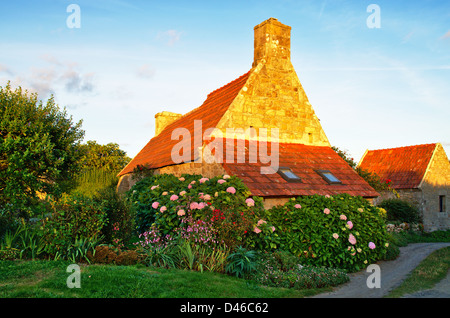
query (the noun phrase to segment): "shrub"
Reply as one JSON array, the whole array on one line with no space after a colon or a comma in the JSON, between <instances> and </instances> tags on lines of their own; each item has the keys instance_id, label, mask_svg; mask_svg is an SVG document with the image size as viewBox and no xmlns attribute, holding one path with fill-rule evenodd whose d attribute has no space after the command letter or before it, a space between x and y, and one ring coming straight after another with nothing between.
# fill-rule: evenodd
<instances>
[{"instance_id":1,"label":"shrub","mask_svg":"<svg viewBox=\"0 0 450 318\"><path fill-rule=\"evenodd\" d=\"M366 200L360 197L353 197L346 194L333 196L308 196L290 199L285 205L275 207L267 211L265 218L268 225L276 227L271 236L268 231L258 242L259 236L255 233L253 237L257 245L264 245L268 235L272 243L279 248L290 252L301 259L300 263L356 271L385 256L387 237L385 225L382 213L378 208L373 206Z\"/></svg>"},{"instance_id":2,"label":"shrub","mask_svg":"<svg viewBox=\"0 0 450 318\"><path fill-rule=\"evenodd\" d=\"M97 241L103 227L106 221L105 214L94 202L91 198L78 194L73 195L62 198L61 202L55 204L54 210L51 216L46 218L42 222L43 239L46 247L46 252L50 255L56 257L69 257L68 253L71 247L75 244L77 240L90 241Z\"/></svg>"},{"instance_id":3,"label":"shrub","mask_svg":"<svg viewBox=\"0 0 450 318\"><path fill-rule=\"evenodd\" d=\"M128 265L135 265L143 262L143 256L135 250L122 250L118 248L112 246L104 245L100 245L95 247L94 251L88 251L87 256L90 262L98 264L105 264Z\"/></svg>"},{"instance_id":4,"label":"shrub","mask_svg":"<svg viewBox=\"0 0 450 318\"><path fill-rule=\"evenodd\" d=\"M134 231L134 211L132 206L126 198L117 193L115 186L110 186L100 190L95 194L92 201L104 215L105 223L101 231L105 244L112 244L116 246L122 246L128 242Z\"/></svg>"},{"instance_id":5,"label":"shrub","mask_svg":"<svg viewBox=\"0 0 450 318\"><path fill-rule=\"evenodd\" d=\"M408 202L400 199L389 199L382 201L379 205L379 207L384 208L387 213L387 220L398 221L410 223L415 223L420 222L420 217L419 210Z\"/></svg>"},{"instance_id":6,"label":"shrub","mask_svg":"<svg viewBox=\"0 0 450 318\"><path fill-rule=\"evenodd\" d=\"M276 251L272 252L260 252L258 256L259 260L257 264L256 271L252 272L249 278L260 284L272 287L279 287L300 289L313 288L320 288L339 285L348 281L349 279L348 275L343 271L335 269L314 267L309 265L305 266L300 264L300 259L285 251Z\"/></svg>"},{"instance_id":7,"label":"shrub","mask_svg":"<svg viewBox=\"0 0 450 318\"><path fill-rule=\"evenodd\" d=\"M395 244L391 242L388 246L386 252L385 256L384 256L383 260L393 260L397 258L399 256L400 252L399 247Z\"/></svg>"},{"instance_id":8,"label":"shrub","mask_svg":"<svg viewBox=\"0 0 450 318\"><path fill-rule=\"evenodd\" d=\"M136 223L138 232L142 233L152 228L156 228L164 236L189 225L182 221L189 217L194 222L201 221L215 229L216 241L223 242L229 247L233 247L242 244L255 223L259 214L264 210L261 198L247 198L250 194L248 189L238 177L218 176L210 179L197 175L184 175L179 178L172 175L164 174L147 177L141 180L134 185L128 194L136 209Z\"/></svg>"}]
</instances>

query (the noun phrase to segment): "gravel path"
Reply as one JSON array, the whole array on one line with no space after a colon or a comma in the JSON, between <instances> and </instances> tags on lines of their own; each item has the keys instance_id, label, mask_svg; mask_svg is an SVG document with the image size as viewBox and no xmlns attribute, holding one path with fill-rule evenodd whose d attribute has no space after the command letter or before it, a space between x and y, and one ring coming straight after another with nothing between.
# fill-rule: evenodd
<instances>
[{"instance_id":1,"label":"gravel path","mask_svg":"<svg viewBox=\"0 0 450 318\"><path fill-rule=\"evenodd\" d=\"M414 243L400 248L400 254L397 259L390 261L383 261L376 264L380 266L381 288L368 288L366 281L373 273L372 271L368 272L362 271L355 273L349 274L350 278L349 282L339 287L337 287L331 292L320 294L312 298L380 298L386 295L392 290L400 285L410 272L417 267L422 260L426 258L429 254L438 249L445 247L450 246L450 243ZM446 278L436 285L433 289L419 292L409 295L404 297L419 297L424 298L428 297L437 298L450 298L450 273Z\"/></svg>"}]
</instances>

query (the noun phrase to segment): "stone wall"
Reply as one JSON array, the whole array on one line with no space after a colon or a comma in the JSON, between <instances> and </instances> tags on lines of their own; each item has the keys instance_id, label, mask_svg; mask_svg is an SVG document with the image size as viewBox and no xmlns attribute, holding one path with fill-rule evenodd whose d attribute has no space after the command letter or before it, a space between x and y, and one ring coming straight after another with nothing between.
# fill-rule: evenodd
<instances>
[{"instance_id":1,"label":"stone wall","mask_svg":"<svg viewBox=\"0 0 450 318\"><path fill-rule=\"evenodd\" d=\"M165 127L183 116L184 115L176 113L165 111L158 113L155 116L155 136L159 134Z\"/></svg>"},{"instance_id":2,"label":"stone wall","mask_svg":"<svg viewBox=\"0 0 450 318\"><path fill-rule=\"evenodd\" d=\"M450 229L449 197L450 193L450 164L447 156L441 144L437 144L436 148L426 173L423 181L419 187L422 189L424 207L423 211L424 221L424 227L426 231L443 230ZM444 196L446 210L443 212L439 212L439 196Z\"/></svg>"},{"instance_id":3,"label":"stone wall","mask_svg":"<svg viewBox=\"0 0 450 318\"><path fill-rule=\"evenodd\" d=\"M264 208L267 210L275 206L282 205L289 201L290 198L275 198L267 197L269 198L264 198L263 201Z\"/></svg>"}]
</instances>

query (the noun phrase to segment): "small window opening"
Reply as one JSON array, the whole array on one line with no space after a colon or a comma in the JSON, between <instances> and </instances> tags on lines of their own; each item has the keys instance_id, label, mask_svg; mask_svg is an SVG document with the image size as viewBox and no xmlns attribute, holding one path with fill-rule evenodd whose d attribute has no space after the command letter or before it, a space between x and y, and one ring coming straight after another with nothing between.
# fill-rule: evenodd
<instances>
[{"instance_id":1,"label":"small window opening","mask_svg":"<svg viewBox=\"0 0 450 318\"><path fill-rule=\"evenodd\" d=\"M290 168L284 167L280 167L278 170L278 174L284 179L289 182L302 182L301 178L294 173Z\"/></svg>"},{"instance_id":2,"label":"small window opening","mask_svg":"<svg viewBox=\"0 0 450 318\"><path fill-rule=\"evenodd\" d=\"M326 181L330 184L342 184L342 181L340 180L333 174L330 171L326 170L316 170L317 173Z\"/></svg>"},{"instance_id":3,"label":"small window opening","mask_svg":"<svg viewBox=\"0 0 450 318\"><path fill-rule=\"evenodd\" d=\"M446 212L445 199L446 198L445 195L440 195L439 198L439 212Z\"/></svg>"}]
</instances>

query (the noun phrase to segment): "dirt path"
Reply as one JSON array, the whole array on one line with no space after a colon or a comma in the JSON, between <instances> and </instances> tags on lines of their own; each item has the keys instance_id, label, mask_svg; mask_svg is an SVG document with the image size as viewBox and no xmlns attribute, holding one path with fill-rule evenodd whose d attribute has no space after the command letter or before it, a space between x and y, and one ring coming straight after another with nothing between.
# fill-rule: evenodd
<instances>
[{"instance_id":1,"label":"dirt path","mask_svg":"<svg viewBox=\"0 0 450 318\"><path fill-rule=\"evenodd\" d=\"M320 294L312 298L380 298L386 295L393 289L399 286L409 273L419 265L419 263L435 250L445 247L450 246L450 243L415 243L400 248L400 255L396 260L390 261L383 261L376 264L380 266L381 288L367 288L367 280L372 272L361 271L357 273L350 274L350 281L342 286L336 288L332 292ZM409 295L406 297L429 297L438 298L436 297L446 298L450 296L450 279L449 276L430 290Z\"/></svg>"}]
</instances>

